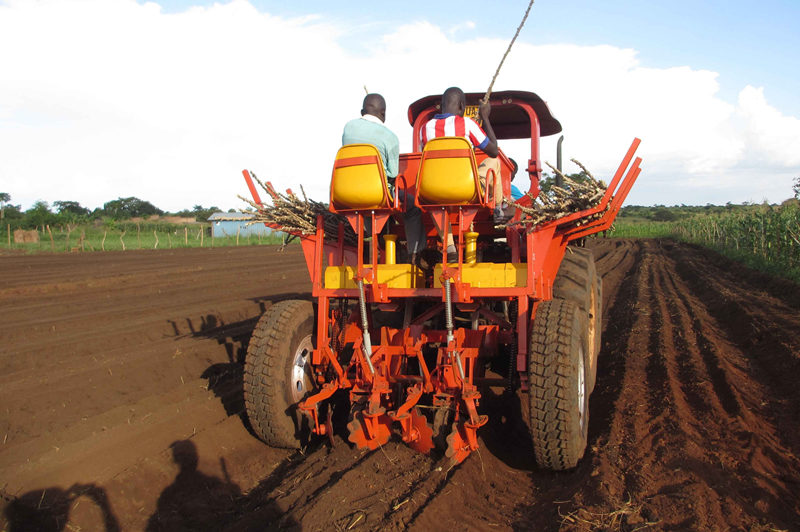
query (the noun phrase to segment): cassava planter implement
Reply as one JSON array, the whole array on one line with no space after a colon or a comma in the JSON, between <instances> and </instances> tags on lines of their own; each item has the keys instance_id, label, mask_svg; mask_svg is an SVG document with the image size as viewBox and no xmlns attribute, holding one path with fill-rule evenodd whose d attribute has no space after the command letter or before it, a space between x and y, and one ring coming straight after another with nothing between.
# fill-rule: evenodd
<instances>
[{"instance_id":1,"label":"cassava planter implement","mask_svg":"<svg viewBox=\"0 0 800 532\"><path fill-rule=\"evenodd\" d=\"M420 150L420 128L436 113L439 96L424 97L411 105L408 114L413 129L414 151L400 156L400 170L392 193L387 183L379 154L371 144L350 145L340 148L333 165L329 211L305 209L316 216L306 228L281 226L260 197L249 171L243 172L263 222L299 237L308 267L314 301L283 301L270 307L255 329L246 360L245 393L247 412L256 433L270 445L296 446L305 426L312 434L331 436L339 416L349 442L360 448L376 449L395 435L424 454L439 446L457 464L479 447L478 431L489 420L479 407L482 391L492 385L527 394L530 410L529 424L536 461L542 467L557 470L573 468L584 454L587 438L589 396L594 386L600 345L602 288L591 252L576 245L587 236L609 228L640 171L641 158L633 158L640 141L635 138L606 190L575 185L578 206L566 211L551 208L553 201L537 202L541 172L539 137L559 133L561 126L538 95L520 90L491 93L492 123L498 139L529 138L531 150L525 169L531 182L527 195L517 202L512 219L499 226L493 222L494 194L482 188L476 166L487 156L457 136L432 139ZM406 265L397 260L396 243L405 239L404 213L411 204L422 210L428 246L439 259ZM504 197L509 196L512 161L501 150L499 157ZM268 183L264 188L281 209L300 199L289 192L281 197ZM442 241L453 236L458 258L449 262ZM466 94L467 104L475 107L482 94ZM346 403L346 415L335 414Z\"/></svg>"}]
</instances>

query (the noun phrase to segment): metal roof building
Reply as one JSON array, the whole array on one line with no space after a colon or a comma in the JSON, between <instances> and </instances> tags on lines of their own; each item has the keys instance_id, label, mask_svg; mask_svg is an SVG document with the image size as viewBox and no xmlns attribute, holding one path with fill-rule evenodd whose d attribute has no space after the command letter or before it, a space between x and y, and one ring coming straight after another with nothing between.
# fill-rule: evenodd
<instances>
[{"instance_id":1,"label":"metal roof building","mask_svg":"<svg viewBox=\"0 0 800 532\"><path fill-rule=\"evenodd\" d=\"M255 223L248 225L254 218L254 214L238 212L230 213L218 212L211 215L208 220L212 225L212 237L226 237L237 236L241 237L256 236L263 236L274 233L272 229L267 227L261 223Z\"/></svg>"}]
</instances>

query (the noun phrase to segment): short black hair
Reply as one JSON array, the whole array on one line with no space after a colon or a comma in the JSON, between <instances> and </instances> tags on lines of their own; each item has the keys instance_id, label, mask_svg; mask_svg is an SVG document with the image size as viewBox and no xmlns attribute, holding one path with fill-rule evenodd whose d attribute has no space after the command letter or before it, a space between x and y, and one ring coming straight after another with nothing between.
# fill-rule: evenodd
<instances>
[{"instance_id":1,"label":"short black hair","mask_svg":"<svg viewBox=\"0 0 800 532\"><path fill-rule=\"evenodd\" d=\"M456 106L461 103L465 102L465 97L464 93L460 88L456 87L450 87L443 92L442 99L442 110L452 106Z\"/></svg>"}]
</instances>

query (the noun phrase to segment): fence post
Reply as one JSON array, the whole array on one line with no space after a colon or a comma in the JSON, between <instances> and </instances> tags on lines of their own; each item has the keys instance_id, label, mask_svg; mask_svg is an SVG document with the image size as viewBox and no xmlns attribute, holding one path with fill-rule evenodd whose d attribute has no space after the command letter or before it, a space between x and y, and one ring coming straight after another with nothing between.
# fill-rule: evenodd
<instances>
[{"instance_id":1,"label":"fence post","mask_svg":"<svg viewBox=\"0 0 800 532\"><path fill-rule=\"evenodd\" d=\"M69 251L70 250L69 245L70 247L70 236L73 229L68 223L67 228L67 234L66 238L65 251Z\"/></svg>"},{"instance_id":2,"label":"fence post","mask_svg":"<svg viewBox=\"0 0 800 532\"><path fill-rule=\"evenodd\" d=\"M140 224L141 223L137 222L137 237L138 249L141 249L140 230Z\"/></svg>"},{"instance_id":3,"label":"fence post","mask_svg":"<svg viewBox=\"0 0 800 532\"><path fill-rule=\"evenodd\" d=\"M51 251L55 252L54 239L49 223L47 226L47 230L51 241Z\"/></svg>"},{"instance_id":4,"label":"fence post","mask_svg":"<svg viewBox=\"0 0 800 532\"><path fill-rule=\"evenodd\" d=\"M154 249L158 249L157 248L159 241L156 230L153 230L155 239Z\"/></svg>"},{"instance_id":5,"label":"fence post","mask_svg":"<svg viewBox=\"0 0 800 532\"><path fill-rule=\"evenodd\" d=\"M187 248L188 246L188 227L186 226L184 227L185 237L185 244Z\"/></svg>"},{"instance_id":6,"label":"fence post","mask_svg":"<svg viewBox=\"0 0 800 532\"><path fill-rule=\"evenodd\" d=\"M11 246L11 239L10 224L11 223L7 224L7 235L8 247L10 250Z\"/></svg>"},{"instance_id":7,"label":"fence post","mask_svg":"<svg viewBox=\"0 0 800 532\"><path fill-rule=\"evenodd\" d=\"M105 251L104 244L105 241L107 236L107 229L106 231L105 229L103 238L101 242L101 247L102 251Z\"/></svg>"}]
</instances>

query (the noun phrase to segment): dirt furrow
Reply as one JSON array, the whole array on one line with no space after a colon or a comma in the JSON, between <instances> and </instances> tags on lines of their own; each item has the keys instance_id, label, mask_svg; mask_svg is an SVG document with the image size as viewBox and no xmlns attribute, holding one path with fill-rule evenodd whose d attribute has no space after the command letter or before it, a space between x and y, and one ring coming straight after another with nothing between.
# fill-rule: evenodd
<instances>
[{"instance_id":1,"label":"dirt furrow","mask_svg":"<svg viewBox=\"0 0 800 532\"><path fill-rule=\"evenodd\" d=\"M452 470L439 454L421 456L395 439L372 453L355 450L338 434L334 448L319 440L300 453L266 447L250 434L242 410L241 370L249 336L261 312L276 300L309 297L307 273L299 246L280 254L268 247L0 257L0 447L1 529L32 528L131 529L466 530L800 529L800 436L795 424L800 417L800 288L742 268L710 252L670 241L589 239L603 283L604 323L596 389L591 397L587 454L574 470L556 474L536 469L526 423L526 398L486 389L480 407L491 419L479 433L481 450Z\"/></svg>"}]
</instances>

